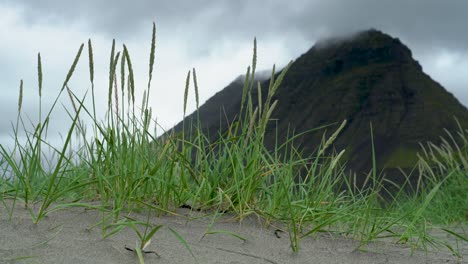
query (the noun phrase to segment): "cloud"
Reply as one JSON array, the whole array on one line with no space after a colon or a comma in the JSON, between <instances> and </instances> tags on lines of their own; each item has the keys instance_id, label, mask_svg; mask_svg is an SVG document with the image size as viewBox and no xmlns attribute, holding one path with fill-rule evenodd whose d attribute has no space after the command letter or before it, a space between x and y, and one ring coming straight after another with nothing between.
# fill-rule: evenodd
<instances>
[{"instance_id":1,"label":"cloud","mask_svg":"<svg viewBox=\"0 0 468 264\"><path fill-rule=\"evenodd\" d=\"M121 51L121 44L126 43L130 51L134 65L138 92L136 102L140 102L142 91L146 88L151 27L153 21L157 22L157 40L155 74L150 102L161 126L169 128L182 118L183 90L187 71L196 67L200 89L201 103L224 87L238 75L244 73L251 60L253 37L258 38L258 70L269 70L274 62L280 67L305 52L320 38L349 33L373 27L400 38L413 52L415 58L419 60L425 71L456 95L463 104L468 105L468 73L468 34L464 34L468 19L465 13L468 8L468 1L406 0L381 1L367 0L342 1L336 0L300 0L292 2L274 0L266 1L207 1L187 1L183 0L163 1L146 0L134 1L106 0L85 0L70 2L58 0L31 1L27 0L3 0L0 7L0 69L2 73L0 111L15 119L19 80L23 79L25 83L25 113L37 117L37 52L41 52L44 65L44 101L46 106L53 102L80 44L91 37L94 46L96 77L96 90L100 113L103 117L107 103L108 58L112 39L117 38L117 47ZM71 89L80 96L90 91L86 49L70 84ZM68 116L60 106L56 117L57 131L63 131ZM10 131L11 120L0 120L0 138ZM192 99L189 103L189 112L196 107ZM60 103L69 104L69 100L65 96ZM194 98L192 89L189 98Z\"/></svg>"},{"instance_id":2,"label":"cloud","mask_svg":"<svg viewBox=\"0 0 468 264\"><path fill-rule=\"evenodd\" d=\"M6 0L11 5L21 7L28 22L32 24L45 21L67 24L79 22L84 23L94 30L112 35L132 34L152 21L156 21L166 30L178 32L184 31L194 36L219 40L225 38L226 34L251 39L253 35L272 36L297 32L309 39L313 40L324 35L334 35L374 27L403 37L413 43L421 46L434 45L467 50L468 34L463 34L467 22L466 11L468 7L468 1L415 0L411 1L402 0L384 1L364 0L346 1L340 0L318 1L299 1L289 2L274 0L266 2L254 1L187 1L183 0L165 1L142 0L138 1L104 1L82 0L72 4L59 0L34 1L22 0Z\"/></svg>"},{"instance_id":3,"label":"cloud","mask_svg":"<svg viewBox=\"0 0 468 264\"><path fill-rule=\"evenodd\" d=\"M31 120L32 125L37 125L39 104L37 78L37 53L41 52L43 72L43 116L54 101L61 87L80 44L87 41L89 36L93 41L96 97L99 117L103 118L107 109L108 87L108 61L112 38L105 34L96 33L81 23L60 23L56 24L39 20L33 23L24 19L25 11L16 7L0 7L0 14L9 14L0 17L0 35L9 35L8 41L0 42L0 69L5 76L0 82L0 89L4 95L0 99L1 113L8 113L7 118L0 120L0 135L4 140L6 134L11 134L11 122L16 121L16 115L20 80L24 79L24 99L22 112L25 118ZM240 74L244 73L251 61L252 51L252 39L244 41L233 41L229 38L221 39L216 46L207 49L205 53L194 56L190 55L197 49L189 45L185 34L168 34L157 32L156 62L150 102L158 122L166 129L177 123L182 117L183 92L187 71L196 67L201 101L202 103ZM148 75L148 62L151 32L151 22L144 27L144 32L122 37L117 34L117 50L122 51L122 43L126 43L131 55L135 74L137 88L136 95L136 103L140 104L143 91L146 87ZM270 68L274 63L287 61L293 57L288 51L286 38L282 37L272 41L264 41L259 44L258 58L260 68ZM87 51L86 45L69 86L80 98L87 93L88 99L86 106L91 109L90 100L91 86L89 80ZM70 107L70 101L66 93L61 96L52 121L50 136L67 130L70 118L61 104ZM193 86L191 86L188 113L195 109Z\"/></svg>"}]
</instances>

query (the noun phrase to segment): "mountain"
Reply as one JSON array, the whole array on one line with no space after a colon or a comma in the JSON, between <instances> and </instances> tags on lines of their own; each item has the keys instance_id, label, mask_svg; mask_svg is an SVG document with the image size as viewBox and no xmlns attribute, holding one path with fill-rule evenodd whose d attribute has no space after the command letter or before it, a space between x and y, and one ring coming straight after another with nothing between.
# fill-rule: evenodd
<instances>
[{"instance_id":1,"label":"mountain","mask_svg":"<svg viewBox=\"0 0 468 264\"><path fill-rule=\"evenodd\" d=\"M440 142L440 136L446 135L444 128L456 135L458 129L454 116L458 119L463 127L468 127L468 110L450 93L424 73L419 63L412 58L411 50L399 40L377 30L371 29L348 37L327 39L319 42L293 62L274 98L278 100L278 104L272 116L276 121L269 124L265 137L265 144L269 149L273 149L276 136L280 142L293 130L298 133L324 125L337 122L336 126L327 129L327 136L331 134L344 119L348 121L334 145L335 149L340 150L346 148L344 159L347 163L347 168L356 173L358 185L372 167L372 155L370 126L371 122L378 170L385 168L388 174L397 177L395 172L399 167L405 169L411 168L417 160L416 154L420 149L419 143L430 141L435 143ZM241 80L235 80L200 107L199 113L202 126L215 140L220 130L224 131L239 111L243 84ZM324 130L317 132L309 133L295 140L295 144L306 154L312 153L321 141ZM262 83L262 96L267 93L269 79ZM174 127L174 131L181 131L182 127L181 123ZM195 113L185 119L189 120L196 118ZM258 95L255 89L251 92L254 98ZM392 178L398 183L403 179Z\"/></svg>"}]
</instances>

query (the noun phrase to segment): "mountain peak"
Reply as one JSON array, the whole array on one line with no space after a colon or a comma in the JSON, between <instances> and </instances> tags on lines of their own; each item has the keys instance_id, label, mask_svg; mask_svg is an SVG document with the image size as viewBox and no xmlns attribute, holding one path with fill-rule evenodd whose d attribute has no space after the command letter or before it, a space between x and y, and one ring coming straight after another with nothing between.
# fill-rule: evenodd
<instances>
[{"instance_id":1,"label":"mountain peak","mask_svg":"<svg viewBox=\"0 0 468 264\"><path fill-rule=\"evenodd\" d=\"M327 38L319 41L307 52L297 59L296 63L302 66L306 65L323 68L324 74L339 74L349 69L370 65L375 63L402 64L410 63L418 68L422 69L418 62L412 58L412 51L398 39L375 29L370 29L355 33L337 37Z\"/></svg>"},{"instance_id":2,"label":"mountain peak","mask_svg":"<svg viewBox=\"0 0 468 264\"><path fill-rule=\"evenodd\" d=\"M403 45L400 40L389 35L377 29L372 28L365 30L359 31L348 34L341 35L325 38L317 41L313 48L320 49L337 48L343 45L354 45L365 46L369 48L376 48L384 46L390 44Z\"/></svg>"}]
</instances>

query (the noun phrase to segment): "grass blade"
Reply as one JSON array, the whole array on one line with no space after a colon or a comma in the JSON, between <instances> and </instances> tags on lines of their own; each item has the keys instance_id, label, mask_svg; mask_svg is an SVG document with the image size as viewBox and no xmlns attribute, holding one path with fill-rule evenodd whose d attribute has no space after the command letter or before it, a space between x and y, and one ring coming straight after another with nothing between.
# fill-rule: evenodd
<instances>
[{"instance_id":1,"label":"grass blade","mask_svg":"<svg viewBox=\"0 0 468 264\"><path fill-rule=\"evenodd\" d=\"M191 248L185 239L177 232L173 229L169 227L168 227L171 232L185 247L190 253L195 260L196 258L194 254L191 249Z\"/></svg>"},{"instance_id":2,"label":"grass blade","mask_svg":"<svg viewBox=\"0 0 468 264\"><path fill-rule=\"evenodd\" d=\"M241 241L246 242L247 239L233 232L222 230L209 230L211 231L207 231L203 237L206 235L215 234L222 234L229 235L236 238L240 239Z\"/></svg>"}]
</instances>

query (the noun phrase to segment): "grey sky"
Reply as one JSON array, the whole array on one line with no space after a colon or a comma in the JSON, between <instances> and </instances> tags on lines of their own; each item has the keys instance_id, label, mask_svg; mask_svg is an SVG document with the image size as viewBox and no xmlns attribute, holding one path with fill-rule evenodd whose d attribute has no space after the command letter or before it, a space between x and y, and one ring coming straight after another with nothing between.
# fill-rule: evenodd
<instances>
[{"instance_id":1,"label":"grey sky","mask_svg":"<svg viewBox=\"0 0 468 264\"><path fill-rule=\"evenodd\" d=\"M0 101L0 140L11 131L9 117L14 120L15 115L19 80L24 78L28 113L36 116L37 88L36 57L39 50L43 56L45 85L48 95L44 100L49 102L54 98L80 44L91 38L95 47L97 79L96 86L104 106L106 102L107 61L112 38L116 39L119 46L124 42L128 46L135 66L137 82L140 86L145 87L152 20L157 23L157 35L156 66L151 101L159 122L167 129L182 117L182 99L185 74L193 67L197 68L202 102L224 87L238 75L244 72L251 59L252 41L255 35L258 39L259 69L270 69L273 63L281 66L308 50L318 38L348 33L373 27L400 38L413 52L414 57L421 63L425 72L457 96L463 104L468 105L468 35L465 30L468 23L468 1L404 0L380 1L371 0L283 1L184 1L180 0L166 1L143 0L139 1L95 0L68 1L54 0L35 1L23 0L0 0L0 73L0 90L2 94ZM86 62L84 55L71 84L71 89L82 95L89 87ZM66 123L58 121L57 130L62 130ZM57 114L57 120L66 119L66 113ZM192 111L195 105L192 101L189 106Z\"/></svg>"},{"instance_id":2,"label":"grey sky","mask_svg":"<svg viewBox=\"0 0 468 264\"><path fill-rule=\"evenodd\" d=\"M465 22L467 22L468 2L463 0L442 1L430 0L401 0L383 1L361 0L345 1L341 0L251 1L232 1L228 0L212 1L203 0L199 1L176 0L164 1L142 0L138 1L104 0L99 1L89 0L76 1L71 5L69 1L51 0L38 1L20 0L4 0L7 6L16 6L23 10L24 20L31 25L50 22L65 24L80 22L84 24L95 32L113 37L129 36L142 31L151 21L156 21L162 30L183 33L191 38L199 35L198 41L216 41L227 37L236 39L240 38L251 40L253 36L261 35L270 37L292 33L297 33L312 41L325 34L339 34L374 27L395 34L410 41L414 45L425 47L434 45L452 49L468 50L468 34L463 34ZM208 43L195 43L204 46Z\"/></svg>"}]
</instances>

